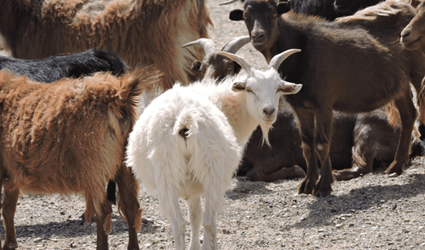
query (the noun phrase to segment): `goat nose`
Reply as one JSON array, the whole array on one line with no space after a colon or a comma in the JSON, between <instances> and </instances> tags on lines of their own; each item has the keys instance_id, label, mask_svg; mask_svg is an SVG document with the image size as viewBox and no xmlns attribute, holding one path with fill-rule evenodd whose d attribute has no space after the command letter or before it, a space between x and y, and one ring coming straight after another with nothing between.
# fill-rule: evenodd
<instances>
[{"instance_id":1,"label":"goat nose","mask_svg":"<svg viewBox=\"0 0 425 250\"><path fill-rule=\"evenodd\" d=\"M258 39L264 37L265 32L262 30L256 30L258 31L253 31L251 35L253 39Z\"/></svg>"},{"instance_id":2,"label":"goat nose","mask_svg":"<svg viewBox=\"0 0 425 250\"><path fill-rule=\"evenodd\" d=\"M270 107L268 108L264 108L263 111L265 115L270 116L274 113L275 109L276 108Z\"/></svg>"}]
</instances>

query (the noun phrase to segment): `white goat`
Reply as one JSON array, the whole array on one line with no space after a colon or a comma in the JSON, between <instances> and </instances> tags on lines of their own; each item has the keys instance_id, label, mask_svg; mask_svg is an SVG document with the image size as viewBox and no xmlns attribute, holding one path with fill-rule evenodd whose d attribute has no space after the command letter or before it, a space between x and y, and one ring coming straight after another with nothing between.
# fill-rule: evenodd
<instances>
[{"instance_id":1,"label":"white goat","mask_svg":"<svg viewBox=\"0 0 425 250\"><path fill-rule=\"evenodd\" d=\"M255 128L260 125L263 131L264 138L268 142L267 134L269 129L275 121L280 97L284 94L293 94L299 91L303 85L282 81L276 70L288 56L299 51L294 49L282 53L274 57L266 71L260 71L253 68L242 57L224 52L217 52L240 64L246 70L247 75L224 79L219 85L209 78L185 87L176 85L154 100L144 111L137 121L130 136L127 151L127 166L132 167L137 178L149 193L157 194L162 213L170 219L176 249L185 249L185 222L179 207L178 197L184 198L188 204L192 232L191 237L190 249L200 249L199 232L201 223L202 211L200 196L204 193L206 198L205 211L202 219L204 230L203 249L217 249L216 228L216 213L222 210L225 192L230 186L233 174L239 165L245 145Z\"/></svg>"}]
</instances>

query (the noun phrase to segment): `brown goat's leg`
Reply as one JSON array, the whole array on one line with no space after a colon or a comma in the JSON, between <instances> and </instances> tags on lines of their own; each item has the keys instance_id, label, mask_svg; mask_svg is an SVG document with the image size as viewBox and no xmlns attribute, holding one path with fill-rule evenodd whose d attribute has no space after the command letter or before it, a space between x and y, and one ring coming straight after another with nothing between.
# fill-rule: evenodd
<instances>
[{"instance_id":1,"label":"brown goat's leg","mask_svg":"<svg viewBox=\"0 0 425 250\"><path fill-rule=\"evenodd\" d=\"M17 203L19 195L19 189L15 189L11 190L5 185L4 189L3 208L3 216L5 229L6 233L4 246L3 249L4 250L14 249L18 247L15 230L14 221L14 217Z\"/></svg>"},{"instance_id":2,"label":"brown goat's leg","mask_svg":"<svg viewBox=\"0 0 425 250\"><path fill-rule=\"evenodd\" d=\"M316 145L315 143L317 155L321 163L321 175L319 181L316 186L313 192L313 195L323 197L329 196L332 190L331 185L333 182L332 168L330 158L330 139L332 124L333 117L332 110L331 109L327 110L322 110L316 113Z\"/></svg>"},{"instance_id":3,"label":"brown goat's leg","mask_svg":"<svg viewBox=\"0 0 425 250\"><path fill-rule=\"evenodd\" d=\"M128 250L134 250L139 249L137 235L137 231L139 231L141 226L141 215L142 211L139 204L138 199L138 183L130 169L123 164L122 164L116 175L115 180L118 186L119 198L118 207L120 214L124 216L127 222L129 229L129 237Z\"/></svg>"},{"instance_id":4,"label":"brown goat's leg","mask_svg":"<svg viewBox=\"0 0 425 250\"><path fill-rule=\"evenodd\" d=\"M364 165L359 165L355 164L349 169L337 170L333 170L333 175L335 180L337 181L350 180L359 177L359 176L373 172L373 158L372 161Z\"/></svg>"},{"instance_id":5,"label":"brown goat's leg","mask_svg":"<svg viewBox=\"0 0 425 250\"><path fill-rule=\"evenodd\" d=\"M397 150L394 161L391 164L386 171L388 173L393 173L402 174L404 169L404 165L409 161L409 151L411 140L411 135L416 117L417 113L415 108L410 94L410 90L404 91L404 96L394 101L399 111L401 120L401 134Z\"/></svg>"},{"instance_id":6,"label":"brown goat's leg","mask_svg":"<svg viewBox=\"0 0 425 250\"><path fill-rule=\"evenodd\" d=\"M319 175L318 171L316 154L315 150L314 119L314 113L309 110L301 109L294 109L297 115L300 124L300 128L301 132L303 153L306 160L307 166L307 173L305 178L302 182L298 190L298 193L312 194L312 192L316 184Z\"/></svg>"},{"instance_id":7,"label":"brown goat's leg","mask_svg":"<svg viewBox=\"0 0 425 250\"><path fill-rule=\"evenodd\" d=\"M355 145L353 148L353 163L351 168L349 169L337 170L333 170L333 175L335 180L339 181L346 180L350 180L358 177L365 174L372 173L373 171L373 163L376 156L376 151L370 149L371 147L377 145L375 144L370 145L370 141L369 143L364 143L369 145Z\"/></svg>"},{"instance_id":8,"label":"brown goat's leg","mask_svg":"<svg viewBox=\"0 0 425 250\"><path fill-rule=\"evenodd\" d=\"M97 244L96 249L99 250L107 250L108 248L108 236L110 229L111 217L112 213L112 209L111 205L107 199L105 191L104 199L101 206L102 206L100 214L96 214L97 236Z\"/></svg>"}]
</instances>

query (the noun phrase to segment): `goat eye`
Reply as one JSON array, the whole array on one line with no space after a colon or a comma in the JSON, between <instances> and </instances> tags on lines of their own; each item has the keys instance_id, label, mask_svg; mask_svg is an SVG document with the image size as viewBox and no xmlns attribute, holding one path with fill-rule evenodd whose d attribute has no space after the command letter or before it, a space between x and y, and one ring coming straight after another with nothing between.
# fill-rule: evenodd
<instances>
[{"instance_id":1,"label":"goat eye","mask_svg":"<svg viewBox=\"0 0 425 250\"><path fill-rule=\"evenodd\" d=\"M273 16L274 18L278 17L278 14L276 12Z\"/></svg>"},{"instance_id":2,"label":"goat eye","mask_svg":"<svg viewBox=\"0 0 425 250\"><path fill-rule=\"evenodd\" d=\"M248 88L246 88L246 91L250 93L253 93L252 89Z\"/></svg>"}]
</instances>

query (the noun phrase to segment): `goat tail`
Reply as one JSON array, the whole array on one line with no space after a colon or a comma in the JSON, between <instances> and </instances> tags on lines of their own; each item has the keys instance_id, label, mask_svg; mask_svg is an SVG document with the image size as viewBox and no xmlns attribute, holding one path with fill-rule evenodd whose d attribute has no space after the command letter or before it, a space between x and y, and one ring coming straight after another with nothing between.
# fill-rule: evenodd
<instances>
[{"instance_id":1,"label":"goat tail","mask_svg":"<svg viewBox=\"0 0 425 250\"><path fill-rule=\"evenodd\" d=\"M129 105L136 106L137 98L142 92L145 89L150 88L159 81L163 74L159 70L155 70L153 66L148 66L150 67L137 68L121 77L120 80L121 80L119 90L116 96L116 104L123 106Z\"/></svg>"},{"instance_id":2,"label":"goat tail","mask_svg":"<svg viewBox=\"0 0 425 250\"><path fill-rule=\"evenodd\" d=\"M197 133L198 129L198 119L196 118L196 114L193 110L185 109L177 116L174 126L173 131L173 135L177 135L177 134L186 140L187 139L192 135Z\"/></svg>"}]
</instances>

